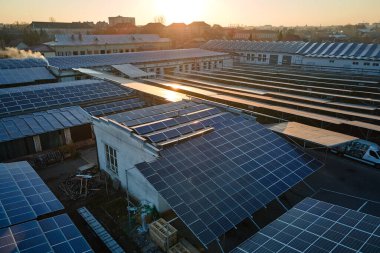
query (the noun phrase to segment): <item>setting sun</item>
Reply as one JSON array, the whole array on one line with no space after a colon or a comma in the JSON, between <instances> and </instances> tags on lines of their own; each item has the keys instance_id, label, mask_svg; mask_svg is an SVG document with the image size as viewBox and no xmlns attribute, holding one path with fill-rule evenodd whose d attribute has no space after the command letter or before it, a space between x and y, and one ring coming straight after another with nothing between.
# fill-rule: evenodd
<instances>
[{"instance_id":1,"label":"setting sun","mask_svg":"<svg viewBox=\"0 0 380 253\"><path fill-rule=\"evenodd\" d=\"M204 19L205 10L208 2L207 1L199 0L155 0L155 8L159 16L164 16L164 17L167 24L183 22L186 23L191 23L191 22Z\"/></svg>"}]
</instances>

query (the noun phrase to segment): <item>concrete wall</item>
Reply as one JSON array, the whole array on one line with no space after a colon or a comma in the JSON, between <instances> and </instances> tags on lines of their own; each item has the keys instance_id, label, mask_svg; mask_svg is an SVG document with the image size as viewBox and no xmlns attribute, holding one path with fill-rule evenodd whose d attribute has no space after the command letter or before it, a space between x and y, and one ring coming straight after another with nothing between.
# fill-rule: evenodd
<instances>
[{"instance_id":1,"label":"concrete wall","mask_svg":"<svg viewBox=\"0 0 380 253\"><path fill-rule=\"evenodd\" d=\"M167 203L135 166L135 165L145 161L148 162L153 161L157 158L158 154L154 147L146 143L142 139L128 131L126 128L116 123L102 119L93 118L94 129L96 140L100 169L105 171L114 179L118 179L124 189L128 189L129 193L140 201L145 200L154 204L159 212L162 212L170 209ZM109 145L117 151L118 170L117 174L111 170L108 169L106 165L106 159L105 144Z\"/></svg>"}]
</instances>

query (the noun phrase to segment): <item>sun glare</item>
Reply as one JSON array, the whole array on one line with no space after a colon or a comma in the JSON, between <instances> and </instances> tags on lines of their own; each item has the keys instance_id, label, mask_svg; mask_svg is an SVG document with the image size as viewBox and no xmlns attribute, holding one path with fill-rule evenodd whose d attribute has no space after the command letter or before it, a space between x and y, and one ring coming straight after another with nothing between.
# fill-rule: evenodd
<instances>
[{"instance_id":1,"label":"sun glare","mask_svg":"<svg viewBox=\"0 0 380 253\"><path fill-rule=\"evenodd\" d=\"M201 0L156 0L155 3L156 7L155 7L158 16L164 16L167 24L183 22L188 24L194 21L204 20L205 5L207 4L207 1Z\"/></svg>"}]
</instances>

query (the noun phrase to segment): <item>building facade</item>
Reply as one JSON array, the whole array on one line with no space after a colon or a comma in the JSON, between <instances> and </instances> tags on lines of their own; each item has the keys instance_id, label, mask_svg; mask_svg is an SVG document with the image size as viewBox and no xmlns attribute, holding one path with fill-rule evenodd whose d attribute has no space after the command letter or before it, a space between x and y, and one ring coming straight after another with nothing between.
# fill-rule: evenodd
<instances>
[{"instance_id":1,"label":"building facade","mask_svg":"<svg viewBox=\"0 0 380 253\"><path fill-rule=\"evenodd\" d=\"M167 38L161 38L157 35L151 34L141 34L119 35L94 35L70 34L72 35L65 34L55 35L55 40L44 44L54 49L56 56L67 56L101 54L105 54L122 53L155 50L163 50L171 48L171 40Z\"/></svg>"},{"instance_id":2,"label":"building facade","mask_svg":"<svg viewBox=\"0 0 380 253\"><path fill-rule=\"evenodd\" d=\"M109 19L109 25L112 26L119 24L127 24L125 23L135 25L135 18L133 17L129 17L117 16L115 17L111 17L107 18Z\"/></svg>"}]
</instances>

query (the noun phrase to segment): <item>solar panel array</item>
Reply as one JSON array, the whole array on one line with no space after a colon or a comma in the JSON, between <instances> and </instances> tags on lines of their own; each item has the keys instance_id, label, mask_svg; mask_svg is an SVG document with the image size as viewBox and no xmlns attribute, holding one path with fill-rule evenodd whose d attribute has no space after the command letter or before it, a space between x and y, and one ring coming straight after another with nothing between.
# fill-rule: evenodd
<instances>
[{"instance_id":1,"label":"solar panel array","mask_svg":"<svg viewBox=\"0 0 380 253\"><path fill-rule=\"evenodd\" d=\"M302 42L298 41L294 42L267 42L249 41L227 40L210 40L201 47L209 50L232 51L251 51L283 53L288 53L304 55L310 57L324 57L343 58L367 60L380 60L380 44L349 43L321 42Z\"/></svg>"},{"instance_id":2,"label":"solar panel array","mask_svg":"<svg viewBox=\"0 0 380 253\"><path fill-rule=\"evenodd\" d=\"M9 69L26 68L41 67L45 67L48 65L46 61L44 59L40 58L27 58L25 59L0 59L0 69Z\"/></svg>"},{"instance_id":3,"label":"solar panel array","mask_svg":"<svg viewBox=\"0 0 380 253\"><path fill-rule=\"evenodd\" d=\"M49 80L51 81L57 79L44 67L34 67L33 68L29 68L7 69L0 69L0 85L18 84L25 83L32 83L41 80Z\"/></svg>"},{"instance_id":4,"label":"solar panel array","mask_svg":"<svg viewBox=\"0 0 380 253\"><path fill-rule=\"evenodd\" d=\"M90 102L90 101L129 95L132 91L106 81L92 80L84 80L80 81L67 82L59 83L28 86L17 88L12 88L0 89L0 117L26 111L38 110L61 106L76 105Z\"/></svg>"},{"instance_id":5,"label":"solar panel array","mask_svg":"<svg viewBox=\"0 0 380 253\"><path fill-rule=\"evenodd\" d=\"M26 162L14 162L16 163L0 164L0 228L6 227L34 219L39 216L63 209L64 208L58 199L54 195L47 186L30 165Z\"/></svg>"},{"instance_id":6,"label":"solar panel array","mask_svg":"<svg viewBox=\"0 0 380 253\"><path fill-rule=\"evenodd\" d=\"M327 42L321 43L316 43L308 42L301 49L297 51L297 53L311 57L323 57L346 58L352 59L373 60L380 60L380 44L375 44L353 43L331 43Z\"/></svg>"},{"instance_id":7,"label":"solar panel array","mask_svg":"<svg viewBox=\"0 0 380 253\"><path fill-rule=\"evenodd\" d=\"M0 142L9 141L22 138L29 136L33 136L45 133L81 125L88 124L91 122L90 115L79 106L72 107L68 107L29 114L17 116L8 117L0 119Z\"/></svg>"},{"instance_id":8,"label":"solar panel array","mask_svg":"<svg viewBox=\"0 0 380 253\"><path fill-rule=\"evenodd\" d=\"M380 252L380 218L369 215L338 206L313 199L307 198L243 243L231 252L237 253L288 252L288 253L311 252L356 252L371 253Z\"/></svg>"},{"instance_id":9,"label":"solar panel array","mask_svg":"<svg viewBox=\"0 0 380 253\"><path fill-rule=\"evenodd\" d=\"M301 41L279 42L267 42L253 41L241 40L243 41L235 40L211 40L201 46L202 48L210 50L233 51L255 51L266 52L289 53L295 53L306 43Z\"/></svg>"},{"instance_id":10,"label":"solar panel array","mask_svg":"<svg viewBox=\"0 0 380 253\"><path fill-rule=\"evenodd\" d=\"M144 106L145 104L146 103L138 98L135 98L131 99L124 100L108 103L102 104L86 107L83 109L93 116L97 116L98 117L110 114L118 113L124 111L140 108Z\"/></svg>"},{"instance_id":11,"label":"solar panel array","mask_svg":"<svg viewBox=\"0 0 380 253\"><path fill-rule=\"evenodd\" d=\"M60 69L83 68L88 68L95 67L116 65L125 64L133 64L151 62L185 59L192 59L196 58L205 57L222 56L227 54L198 49L177 49L175 50L170 50L148 51L141 52L125 53L98 55L69 56L67 57L51 57L47 58L50 65L56 67Z\"/></svg>"},{"instance_id":12,"label":"solar panel array","mask_svg":"<svg viewBox=\"0 0 380 253\"><path fill-rule=\"evenodd\" d=\"M131 127L161 120L167 119L173 117L180 116L189 113L208 108L208 106L187 101L180 101L178 102L165 104L131 111L108 116L106 117L123 124L129 127Z\"/></svg>"},{"instance_id":13,"label":"solar panel array","mask_svg":"<svg viewBox=\"0 0 380 253\"><path fill-rule=\"evenodd\" d=\"M183 143L163 149L160 153L161 157L152 163L141 163L136 166L147 179L163 197L182 220L205 246L207 245L283 193L319 168L321 164L283 139L249 118L225 112L225 118L210 125L215 131L190 139Z\"/></svg>"},{"instance_id":14,"label":"solar panel array","mask_svg":"<svg viewBox=\"0 0 380 253\"><path fill-rule=\"evenodd\" d=\"M31 221L6 228L0 229L0 252L34 252L38 253L53 252L74 252L76 253L93 252L89 245L67 214L64 214L38 221Z\"/></svg>"}]
</instances>

